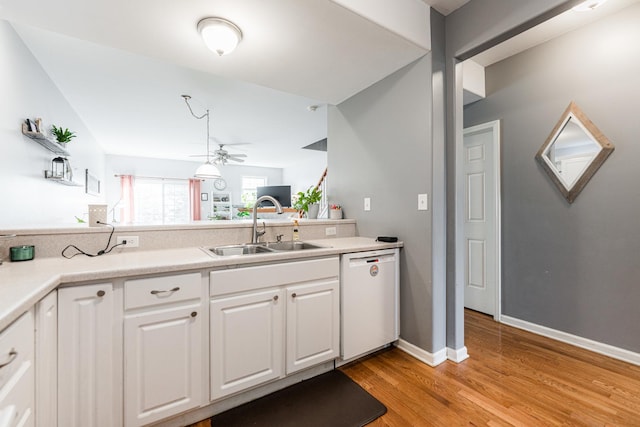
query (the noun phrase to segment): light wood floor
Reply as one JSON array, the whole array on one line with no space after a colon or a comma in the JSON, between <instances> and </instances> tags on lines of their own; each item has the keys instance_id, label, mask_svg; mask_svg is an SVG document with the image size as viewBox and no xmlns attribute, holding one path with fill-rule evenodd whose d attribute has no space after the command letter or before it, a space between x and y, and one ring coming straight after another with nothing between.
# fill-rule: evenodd
<instances>
[{"instance_id":1,"label":"light wood floor","mask_svg":"<svg viewBox=\"0 0 640 427\"><path fill-rule=\"evenodd\" d=\"M459 364L448 361L434 368L425 365L396 348L341 368L350 377L388 407L387 414L370 424L371 427L394 426L542 426L565 425L588 426L640 426L640 367L628 364L546 338L494 322L489 316L466 310L465 317L465 343L471 358ZM210 427L208 420L192 427Z\"/></svg>"}]
</instances>

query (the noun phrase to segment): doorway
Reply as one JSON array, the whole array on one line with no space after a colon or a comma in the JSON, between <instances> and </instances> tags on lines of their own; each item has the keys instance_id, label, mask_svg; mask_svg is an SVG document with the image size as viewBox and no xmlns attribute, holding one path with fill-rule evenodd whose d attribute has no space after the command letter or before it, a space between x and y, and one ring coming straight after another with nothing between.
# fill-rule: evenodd
<instances>
[{"instance_id":1,"label":"doorway","mask_svg":"<svg viewBox=\"0 0 640 427\"><path fill-rule=\"evenodd\" d=\"M501 312L501 296L500 287L501 269L500 265L501 255L500 231L501 227L500 206L500 121L493 121L464 129L463 134L463 149L458 170L458 180L464 187L458 194L458 205L461 209L462 231L458 236L457 246L461 249L460 277L464 286L464 307L488 314L499 320Z\"/></svg>"}]
</instances>

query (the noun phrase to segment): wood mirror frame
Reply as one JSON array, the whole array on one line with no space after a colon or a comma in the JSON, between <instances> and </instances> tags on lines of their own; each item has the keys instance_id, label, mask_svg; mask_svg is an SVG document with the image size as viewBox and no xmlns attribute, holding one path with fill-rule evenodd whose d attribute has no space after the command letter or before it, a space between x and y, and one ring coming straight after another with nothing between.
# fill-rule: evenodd
<instances>
[{"instance_id":1,"label":"wood mirror frame","mask_svg":"<svg viewBox=\"0 0 640 427\"><path fill-rule=\"evenodd\" d=\"M582 111L576 104L572 101L567 108L545 142L536 154L535 158L568 202L572 203L588 182L613 151L615 147ZM593 157L588 165L575 180L569 189L567 188L561 177L559 171L549 158L547 154L552 146L563 132L570 120L574 120L591 139L600 146L599 152Z\"/></svg>"}]
</instances>

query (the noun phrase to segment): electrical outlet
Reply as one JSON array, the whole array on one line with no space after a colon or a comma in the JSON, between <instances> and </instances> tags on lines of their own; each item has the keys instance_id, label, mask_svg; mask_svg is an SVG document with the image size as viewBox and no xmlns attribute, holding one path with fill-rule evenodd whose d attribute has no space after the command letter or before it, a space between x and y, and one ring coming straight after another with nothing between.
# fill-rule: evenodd
<instances>
[{"instance_id":1,"label":"electrical outlet","mask_svg":"<svg viewBox=\"0 0 640 427\"><path fill-rule=\"evenodd\" d=\"M325 231L326 236L334 236L337 234L337 230L336 227L327 227L326 226Z\"/></svg>"},{"instance_id":2,"label":"electrical outlet","mask_svg":"<svg viewBox=\"0 0 640 427\"><path fill-rule=\"evenodd\" d=\"M116 244L122 244L126 240L126 244L122 245L122 247L134 248L139 246L139 236L117 236L116 239Z\"/></svg>"},{"instance_id":3,"label":"electrical outlet","mask_svg":"<svg viewBox=\"0 0 640 427\"><path fill-rule=\"evenodd\" d=\"M371 200L369 197L365 197L364 200L364 211L370 211L371 209Z\"/></svg>"}]
</instances>

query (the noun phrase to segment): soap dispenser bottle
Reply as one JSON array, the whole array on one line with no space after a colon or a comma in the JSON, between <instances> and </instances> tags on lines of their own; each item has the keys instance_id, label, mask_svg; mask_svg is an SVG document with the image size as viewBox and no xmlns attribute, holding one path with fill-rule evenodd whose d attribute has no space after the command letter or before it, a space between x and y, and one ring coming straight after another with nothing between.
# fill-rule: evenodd
<instances>
[{"instance_id":1,"label":"soap dispenser bottle","mask_svg":"<svg viewBox=\"0 0 640 427\"><path fill-rule=\"evenodd\" d=\"M299 228L298 221L296 220L294 220L293 231L293 235L292 240L294 241L298 241L299 239L299 231L298 226Z\"/></svg>"}]
</instances>

